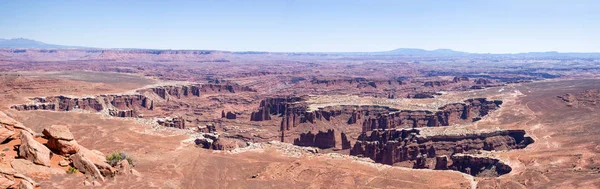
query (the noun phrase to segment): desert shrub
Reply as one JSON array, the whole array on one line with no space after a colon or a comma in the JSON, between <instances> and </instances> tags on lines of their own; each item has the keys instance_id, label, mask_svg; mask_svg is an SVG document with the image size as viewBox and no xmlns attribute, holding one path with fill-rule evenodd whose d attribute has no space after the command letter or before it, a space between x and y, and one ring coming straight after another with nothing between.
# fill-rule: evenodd
<instances>
[{"instance_id":1,"label":"desert shrub","mask_svg":"<svg viewBox=\"0 0 600 189\"><path fill-rule=\"evenodd\" d=\"M72 174L77 173L79 172L77 168L71 167L69 167L67 171L66 169L66 173Z\"/></svg>"},{"instance_id":2,"label":"desert shrub","mask_svg":"<svg viewBox=\"0 0 600 189\"><path fill-rule=\"evenodd\" d=\"M108 162L111 166L115 166L116 164L122 160L127 160L130 165L133 166L134 166L134 164L132 158L127 154L123 152L114 152L106 157L106 158Z\"/></svg>"}]
</instances>

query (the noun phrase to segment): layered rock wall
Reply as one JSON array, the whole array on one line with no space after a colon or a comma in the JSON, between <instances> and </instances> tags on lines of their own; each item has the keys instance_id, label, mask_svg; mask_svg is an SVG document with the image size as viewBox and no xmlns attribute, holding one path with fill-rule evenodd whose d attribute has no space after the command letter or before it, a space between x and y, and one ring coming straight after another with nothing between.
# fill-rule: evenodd
<instances>
[{"instance_id":1,"label":"layered rock wall","mask_svg":"<svg viewBox=\"0 0 600 189\"><path fill-rule=\"evenodd\" d=\"M430 167L437 169L451 169L456 170L470 174L476 175L482 172L482 168L493 168L498 171L498 174L504 174L510 171L510 167L506 168L503 164L498 164L498 160L492 158L488 159L466 158L454 158L454 155L461 154L475 154L481 151L506 150L521 149L534 142L532 138L526 136L524 130L503 130L455 135L443 135L423 136L419 135L420 130L416 129L394 129L385 131L375 130L369 134L365 133L361 134L350 152L351 155L371 158L376 162L391 165L401 162L410 161L414 161L417 168L429 168L425 163L428 159L437 161L435 165ZM453 164L448 165L448 159L443 157L452 157Z\"/></svg>"},{"instance_id":2,"label":"layered rock wall","mask_svg":"<svg viewBox=\"0 0 600 189\"><path fill-rule=\"evenodd\" d=\"M154 93L160 97L164 99L171 97L179 99L179 98L192 97L198 97L202 94L225 93L248 92L257 92L250 87L231 84L197 84L195 85L183 85L165 86L161 86L148 89L140 90L141 93L146 92L150 92Z\"/></svg>"},{"instance_id":3,"label":"layered rock wall","mask_svg":"<svg viewBox=\"0 0 600 189\"><path fill-rule=\"evenodd\" d=\"M468 99L463 103L449 104L439 108L439 111L435 112L416 110L405 110L384 114L379 114L375 116L370 116L363 120L363 132L370 131L376 129L407 128L432 127L439 126L448 126L452 124L472 122L479 120L482 117L499 108L503 101L496 100L492 101L482 98Z\"/></svg>"}]
</instances>

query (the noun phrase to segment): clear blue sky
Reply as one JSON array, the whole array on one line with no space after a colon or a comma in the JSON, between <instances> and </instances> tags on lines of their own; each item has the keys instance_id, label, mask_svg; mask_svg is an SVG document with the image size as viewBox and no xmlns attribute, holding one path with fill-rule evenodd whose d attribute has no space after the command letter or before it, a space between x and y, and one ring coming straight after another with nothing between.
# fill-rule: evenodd
<instances>
[{"instance_id":1,"label":"clear blue sky","mask_svg":"<svg viewBox=\"0 0 600 189\"><path fill-rule=\"evenodd\" d=\"M600 0L439 0L435 1L417 0L411 1L357 0L296 0L266 1L252 0L170 1L96 0L52 1L0 0L0 38L24 37L54 44L73 45L109 48L207 49L230 50L329 52L383 51L398 48L416 48L431 49L446 48L463 51L484 53L489 52L495 53L541 51L582 52L600 52Z\"/></svg>"}]
</instances>

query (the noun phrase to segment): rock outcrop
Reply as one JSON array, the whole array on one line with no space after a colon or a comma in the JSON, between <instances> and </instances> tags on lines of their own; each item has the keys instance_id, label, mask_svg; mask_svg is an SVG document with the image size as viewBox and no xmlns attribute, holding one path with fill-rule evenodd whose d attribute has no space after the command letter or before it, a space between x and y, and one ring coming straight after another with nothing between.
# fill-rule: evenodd
<instances>
[{"instance_id":1,"label":"rock outcrop","mask_svg":"<svg viewBox=\"0 0 600 189\"><path fill-rule=\"evenodd\" d=\"M167 117L162 119L157 120L158 124L167 127L171 127L180 129L184 129L186 128L185 124L186 120L180 117L176 117L172 118L171 117Z\"/></svg>"},{"instance_id":2,"label":"rock outcrop","mask_svg":"<svg viewBox=\"0 0 600 189\"><path fill-rule=\"evenodd\" d=\"M460 154L456 154L451 157L452 161L452 165L449 166L449 169L459 171L473 176L486 177L495 177L511 172L512 168L506 164L497 159L492 158L488 157L479 157L470 155Z\"/></svg>"},{"instance_id":3,"label":"rock outcrop","mask_svg":"<svg viewBox=\"0 0 600 189\"><path fill-rule=\"evenodd\" d=\"M57 96L53 97L46 97L42 103L52 102L56 102L57 106L56 107L56 111L69 111L77 109L82 110L86 110L96 112L100 111L104 108L96 98L74 98L63 96Z\"/></svg>"},{"instance_id":4,"label":"rock outcrop","mask_svg":"<svg viewBox=\"0 0 600 189\"><path fill-rule=\"evenodd\" d=\"M219 135L215 133L202 133L199 137L195 139L195 143L196 145L206 149L221 150L224 148L218 143L219 139Z\"/></svg>"},{"instance_id":5,"label":"rock outcrop","mask_svg":"<svg viewBox=\"0 0 600 189\"><path fill-rule=\"evenodd\" d=\"M154 102L145 96L137 94L135 95L100 95L100 98L103 99L105 104L110 104L110 108L120 110L140 110L144 109L151 110L153 109L153 104Z\"/></svg>"},{"instance_id":6,"label":"rock outcrop","mask_svg":"<svg viewBox=\"0 0 600 189\"><path fill-rule=\"evenodd\" d=\"M247 143L241 140L235 138L235 136L225 137L220 136L218 133L214 132L212 133L201 133L201 135L196 138L194 142L198 146L202 148L216 150L229 150L241 147L243 147L247 146Z\"/></svg>"},{"instance_id":7,"label":"rock outcrop","mask_svg":"<svg viewBox=\"0 0 600 189\"><path fill-rule=\"evenodd\" d=\"M470 99L460 103L449 104L439 108L439 110L435 112L423 110L400 110L383 106L372 105L368 106L342 105L325 107L312 111L307 111L308 107L303 103L301 98L269 98L262 101L258 111L252 113L251 120L256 121L270 120L272 115L278 115L282 117L281 130L288 130L295 127L301 123L315 123L315 121L330 121L332 117L343 115L350 115L347 124L362 123L363 133L375 129L406 128L432 127L439 126L448 126L454 124L474 122L489 114L500 107L503 101L495 100L490 101L484 98L480 98Z\"/></svg>"},{"instance_id":8,"label":"rock outcrop","mask_svg":"<svg viewBox=\"0 0 600 189\"><path fill-rule=\"evenodd\" d=\"M465 76L457 76L453 78L453 82L457 83L460 82L469 81L469 78Z\"/></svg>"},{"instance_id":9,"label":"rock outcrop","mask_svg":"<svg viewBox=\"0 0 600 189\"><path fill-rule=\"evenodd\" d=\"M358 77L354 78L312 78L310 81L311 84L316 85L324 85L325 87L334 86L348 86L356 88L377 88L378 86L382 86L386 87L391 88L395 86L403 85L403 82L399 80L372 79Z\"/></svg>"},{"instance_id":10,"label":"rock outcrop","mask_svg":"<svg viewBox=\"0 0 600 189\"><path fill-rule=\"evenodd\" d=\"M45 128L42 133L48 138L47 144L48 148L57 152L61 155L68 155L77 153L80 149L79 144L75 141L73 136L67 127L63 125L52 125L52 126Z\"/></svg>"},{"instance_id":11,"label":"rock outcrop","mask_svg":"<svg viewBox=\"0 0 600 189\"><path fill-rule=\"evenodd\" d=\"M342 132L341 135L341 145L343 150L352 148L351 143L348 138L344 132Z\"/></svg>"},{"instance_id":12,"label":"rock outcrop","mask_svg":"<svg viewBox=\"0 0 600 189\"><path fill-rule=\"evenodd\" d=\"M236 119L237 117L238 116L234 113L228 111L226 114L225 111L222 111L222 118L231 119Z\"/></svg>"},{"instance_id":13,"label":"rock outcrop","mask_svg":"<svg viewBox=\"0 0 600 189\"><path fill-rule=\"evenodd\" d=\"M576 107L579 106L587 106L585 105L594 106L600 103L600 90L587 90L582 92L574 94L569 93L564 95L556 96L561 100L568 104L567 105Z\"/></svg>"},{"instance_id":14,"label":"rock outcrop","mask_svg":"<svg viewBox=\"0 0 600 189\"><path fill-rule=\"evenodd\" d=\"M336 146L335 131L331 129L326 132L319 131L316 135L311 133L309 130L309 132L300 134L300 137L294 140L294 145L303 146L316 147L324 149L328 148L332 148Z\"/></svg>"},{"instance_id":15,"label":"rock outcrop","mask_svg":"<svg viewBox=\"0 0 600 189\"><path fill-rule=\"evenodd\" d=\"M197 131L201 133L211 133L216 132L216 128L214 123L211 123L207 124L203 126L198 126Z\"/></svg>"},{"instance_id":16,"label":"rock outcrop","mask_svg":"<svg viewBox=\"0 0 600 189\"><path fill-rule=\"evenodd\" d=\"M426 168L425 162L429 159L437 161L435 167L437 169L443 169L448 166L442 163L448 160L440 156L446 156L451 157L456 154L464 153L469 154L473 154L482 151L502 150L521 149L534 142L532 138L525 136L524 130L508 130L484 131L472 133L452 135L439 135L423 136L419 135L420 130L416 129L395 129L383 131L377 130L372 131L369 136L365 133L361 134L349 154L353 155L372 158L376 162L391 165L399 162L410 161L417 161L413 166L419 166L416 168ZM464 171L463 166L450 167L455 170ZM506 170L504 167L500 169Z\"/></svg>"},{"instance_id":17,"label":"rock outcrop","mask_svg":"<svg viewBox=\"0 0 600 189\"><path fill-rule=\"evenodd\" d=\"M251 113L251 121L258 121L271 120L271 115L282 115L287 112L286 111L287 107L288 109L289 104L299 102L303 100L303 98L301 97L274 97L272 98L267 98L261 101L259 107L257 111Z\"/></svg>"},{"instance_id":18,"label":"rock outcrop","mask_svg":"<svg viewBox=\"0 0 600 189\"><path fill-rule=\"evenodd\" d=\"M14 105L11 108L21 111L34 110L66 111L81 110L95 112L99 112L105 109L108 109L109 115L117 117L138 117L139 110L153 110L153 101L142 95L100 95L95 97L84 97L80 98L61 96L54 96L42 98L31 98L32 102L28 104Z\"/></svg>"},{"instance_id":19,"label":"rock outcrop","mask_svg":"<svg viewBox=\"0 0 600 189\"><path fill-rule=\"evenodd\" d=\"M4 125L0 124L0 143L4 143L4 142L13 138L13 135L15 135L14 128Z\"/></svg>"},{"instance_id":20,"label":"rock outcrop","mask_svg":"<svg viewBox=\"0 0 600 189\"><path fill-rule=\"evenodd\" d=\"M31 161L34 163L39 165L50 166L51 151L45 146L39 142L35 140L31 134L27 132L20 132L20 137L21 143L18 154L19 156Z\"/></svg>"},{"instance_id":21,"label":"rock outcrop","mask_svg":"<svg viewBox=\"0 0 600 189\"><path fill-rule=\"evenodd\" d=\"M428 81L424 82L423 86L428 87L439 87L448 85L452 82L444 80L443 80L441 81Z\"/></svg>"},{"instance_id":22,"label":"rock outcrop","mask_svg":"<svg viewBox=\"0 0 600 189\"><path fill-rule=\"evenodd\" d=\"M242 86L234 84L196 84L194 85L183 85L163 86L155 87L149 89L154 93L160 97L164 99L171 98L177 98L194 97L198 97L202 94L226 93L247 92L257 92L251 88L246 86ZM140 92L147 91L145 90L141 90Z\"/></svg>"},{"instance_id":23,"label":"rock outcrop","mask_svg":"<svg viewBox=\"0 0 600 189\"><path fill-rule=\"evenodd\" d=\"M88 174L97 179L104 181L104 177L100 171L94 164L93 162L82 154L80 153L76 153L78 154L75 154L70 157L73 162L74 167L75 167L80 171L86 174Z\"/></svg>"},{"instance_id":24,"label":"rock outcrop","mask_svg":"<svg viewBox=\"0 0 600 189\"><path fill-rule=\"evenodd\" d=\"M492 85L495 83L492 80L484 78L479 78L474 81L476 85L481 85L485 86Z\"/></svg>"},{"instance_id":25,"label":"rock outcrop","mask_svg":"<svg viewBox=\"0 0 600 189\"><path fill-rule=\"evenodd\" d=\"M440 156L437 156L435 160L435 165L434 169L437 170L447 170L448 168L448 156L444 155Z\"/></svg>"},{"instance_id":26,"label":"rock outcrop","mask_svg":"<svg viewBox=\"0 0 600 189\"><path fill-rule=\"evenodd\" d=\"M370 131L376 129L407 128L432 127L441 126L448 126L452 124L473 122L478 120L482 117L499 108L503 101L496 100L492 101L482 98L468 99L463 103L449 104L439 108L437 112L413 110L406 110L384 114L380 114L366 118L363 123L363 132Z\"/></svg>"}]
</instances>

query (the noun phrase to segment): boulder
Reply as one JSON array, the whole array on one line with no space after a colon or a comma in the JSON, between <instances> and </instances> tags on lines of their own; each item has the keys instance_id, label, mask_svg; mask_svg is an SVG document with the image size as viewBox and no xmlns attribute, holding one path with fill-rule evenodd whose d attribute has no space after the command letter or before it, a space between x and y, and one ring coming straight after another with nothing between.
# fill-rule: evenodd
<instances>
[{"instance_id":1,"label":"boulder","mask_svg":"<svg viewBox=\"0 0 600 189\"><path fill-rule=\"evenodd\" d=\"M59 166L64 167L68 166L69 164L69 162L65 160L61 160L59 163Z\"/></svg>"},{"instance_id":2,"label":"boulder","mask_svg":"<svg viewBox=\"0 0 600 189\"><path fill-rule=\"evenodd\" d=\"M48 148L56 151L61 155L75 154L76 153L80 150L80 145L74 140L69 141L63 140L59 140L54 138L50 138L47 143Z\"/></svg>"},{"instance_id":3,"label":"boulder","mask_svg":"<svg viewBox=\"0 0 600 189\"><path fill-rule=\"evenodd\" d=\"M47 147L35 140L31 134L27 132L21 132L20 136L21 142L19 149L19 156L31 161L36 164L47 166L50 166L51 151Z\"/></svg>"},{"instance_id":4,"label":"boulder","mask_svg":"<svg viewBox=\"0 0 600 189\"><path fill-rule=\"evenodd\" d=\"M42 133L49 138L53 138L54 139L70 141L74 139L74 138L73 134L69 131L68 127L67 127L63 125L52 125L52 126L44 128L43 132Z\"/></svg>"},{"instance_id":5,"label":"boulder","mask_svg":"<svg viewBox=\"0 0 600 189\"><path fill-rule=\"evenodd\" d=\"M116 166L118 175L119 174L128 175L132 173L132 169L131 166L127 160L122 160L118 162Z\"/></svg>"},{"instance_id":6,"label":"boulder","mask_svg":"<svg viewBox=\"0 0 600 189\"><path fill-rule=\"evenodd\" d=\"M16 133L15 132L6 127L2 126L0 126L0 143L3 143L9 139L13 137L12 136Z\"/></svg>"},{"instance_id":7,"label":"boulder","mask_svg":"<svg viewBox=\"0 0 600 189\"><path fill-rule=\"evenodd\" d=\"M74 167L78 169L80 171L86 174L88 174L97 179L104 181L104 177L94 163L84 155L80 153L76 153L70 157L73 162Z\"/></svg>"},{"instance_id":8,"label":"boulder","mask_svg":"<svg viewBox=\"0 0 600 189\"><path fill-rule=\"evenodd\" d=\"M93 162L94 165L99 169L102 174L106 176L110 175L114 175L116 171L112 166L108 164L105 155L98 151L94 150L90 150L82 146L80 146L80 151L77 153L83 155L88 159Z\"/></svg>"}]
</instances>

